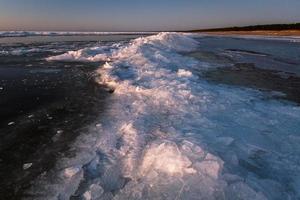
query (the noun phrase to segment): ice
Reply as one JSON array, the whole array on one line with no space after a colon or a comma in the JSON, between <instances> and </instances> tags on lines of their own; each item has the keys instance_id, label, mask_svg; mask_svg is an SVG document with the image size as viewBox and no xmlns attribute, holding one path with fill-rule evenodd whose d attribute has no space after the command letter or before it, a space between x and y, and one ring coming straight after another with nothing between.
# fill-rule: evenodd
<instances>
[{"instance_id":1,"label":"ice","mask_svg":"<svg viewBox=\"0 0 300 200\"><path fill-rule=\"evenodd\" d=\"M244 199L262 200L266 200L267 198L263 195L261 193L257 193L252 189L244 183L243 182L239 182L237 183L231 184L225 191L228 198L233 200Z\"/></svg>"},{"instance_id":2,"label":"ice","mask_svg":"<svg viewBox=\"0 0 300 200\"><path fill-rule=\"evenodd\" d=\"M15 122L10 122L9 121L8 126L11 126L15 124Z\"/></svg>"},{"instance_id":3,"label":"ice","mask_svg":"<svg viewBox=\"0 0 300 200\"><path fill-rule=\"evenodd\" d=\"M223 176L222 176L225 181L229 184L230 184L238 182L243 182L243 179L239 176L232 174L223 174Z\"/></svg>"},{"instance_id":4,"label":"ice","mask_svg":"<svg viewBox=\"0 0 300 200\"><path fill-rule=\"evenodd\" d=\"M50 116L48 117L47 118L47 119L52 120L54 118Z\"/></svg>"},{"instance_id":5,"label":"ice","mask_svg":"<svg viewBox=\"0 0 300 200\"><path fill-rule=\"evenodd\" d=\"M10 54L15 55L23 55L29 53L33 53L40 52L44 51L44 50L36 48L28 48L30 49L20 48L22 49L17 49L10 52Z\"/></svg>"},{"instance_id":6,"label":"ice","mask_svg":"<svg viewBox=\"0 0 300 200\"><path fill-rule=\"evenodd\" d=\"M99 124L94 125L97 127L102 127L102 125L98 123Z\"/></svg>"},{"instance_id":7,"label":"ice","mask_svg":"<svg viewBox=\"0 0 300 200\"><path fill-rule=\"evenodd\" d=\"M191 174L196 172L197 171L190 167L192 163L186 156L182 155L176 144L170 142L166 142L156 145L156 144L149 148L148 149L145 154L142 163L141 168L141 172L142 176L146 176L147 174L152 172L152 170L166 173L172 176L173 175L179 175L181 176L187 173Z\"/></svg>"},{"instance_id":8,"label":"ice","mask_svg":"<svg viewBox=\"0 0 300 200\"><path fill-rule=\"evenodd\" d=\"M127 57L136 58L139 56L140 51L147 54L151 52L151 49L146 49L147 45L153 46L159 50L165 50L188 51L192 49L196 48L198 43L194 40L188 37L180 37L175 33L159 33L158 35L136 38L138 39L133 40L129 47L122 47L118 49L118 43L113 46L100 46L82 49L77 51L70 51L64 54L47 58L48 61L82 61L86 62L88 61L92 62L99 61L108 61L118 59L123 59ZM170 62L167 57L163 54L164 52L155 51L153 57L164 62ZM139 57L139 59L135 59L135 62L141 62L145 61L145 58Z\"/></svg>"},{"instance_id":9,"label":"ice","mask_svg":"<svg viewBox=\"0 0 300 200\"><path fill-rule=\"evenodd\" d=\"M64 176L67 178L71 178L82 170L81 169L80 167L71 167L64 170Z\"/></svg>"},{"instance_id":10,"label":"ice","mask_svg":"<svg viewBox=\"0 0 300 200\"><path fill-rule=\"evenodd\" d=\"M85 192L83 195L83 199L86 200L91 200L92 199L91 194L91 192L89 191Z\"/></svg>"},{"instance_id":11,"label":"ice","mask_svg":"<svg viewBox=\"0 0 300 200\"><path fill-rule=\"evenodd\" d=\"M64 54L47 58L47 61L54 61L58 60L69 61L77 61L90 62L103 61L107 60L108 61L110 60L108 56L104 54L105 52L105 51L109 50L108 47L94 47L90 48L87 48L76 51L70 51Z\"/></svg>"},{"instance_id":12,"label":"ice","mask_svg":"<svg viewBox=\"0 0 300 200\"><path fill-rule=\"evenodd\" d=\"M217 161L209 160L208 161L204 161L200 163L196 163L194 166L197 170L198 171L202 173L206 174L214 178L218 178L220 172L222 168L222 164L221 166Z\"/></svg>"},{"instance_id":13,"label":"ice","mask_svg":"<svg viewBox=\"0 0 300 200\"><path fill-rule=\"evenodd\" d=\"M102 187L96 184L92 184L89 188L88 191L86 191L83 195L85 200L95 200L99 199L102 195L104 191Z\"/></svg>"},{"instance_id":14,"label":"ice","mask_svg":"<svg viewBox=\"0 0 300 200\"><path fill-rule=\"evenodd\" d=\"M11 55L16 56L20 56L28 54L36 53L49 52L56 52L56 50L55 49L43 48L38 48L24 47L16 48L16 47L8 50L4 50L0 51L0 55L4 56ZM1 39L1 35L0 37Z\"/></svg>"},{"instance_id":15,"label":"ice","mask_svg":"<svg viewBox=\"0 0 300 200\"><path fill-rule=\"evenodd\" d=\"M32 114L27 116L29 117L27 118L33 118L35 116Z\"/></svg>"},{"instance_id":16,"label":"ice","mask_svg":"<svg viewBox=\"0 0 300 200\"><path fill-rule=\"evenodd\" d=\"M30 168L33 164L34 163L26 163L24 164L23 165L23 169L26 170Z\"/></svg>"},{"instance_id":17,"label":"ice","mask_svg":"<svg viewBox=\"0 0 300 200\"><path fill-rule=\"evenodd\" d=\"M61 71L60 69L36 69L34 70L30 70L30 73L34 73L32 74L37 73L57 73Z\"/></svg>"},{"instance_id":18,"label":"ice","mask_svg":"<svg viewBox=\"0 0 300 200\"><path fill-rule=\"evenodd\" d=\"M106 111L102 112L98 128L93 122L91 129L80 135L71 147L73 156L59 159L56 169L69 169L66 176L57 173L57 185L62 185L60 190L50 194L45 191L45 199L50 199L57 194L71 195L75 193L87 199L93 199L92 185L96 183L104 189L100 199L244 199L266 199L275 195L283 197L282 199L299 199L299 177L293 175L299 173L299 144L292 138L297 138L300 128L300 108L294 104L266 99L265 93L252 89L220 85L208 82L196 74L204 70L209 70L210 65L183 55L194 50L200 45L191 34L175 33L160 33L152 36L138 38L127 43L115 45L110 48L106 45L87 48L48 58L48 60L68 60L89 62L100 61L108 61L95 72L99 74L95 81L109 88L113 93L108 97ZM86 190L76 190L80 182L86 186ZM70 178L77 177L73 185L69 182ZM270 196L271 190L274 194Z\"/></svg>"},{"instance_id":19,"label":"ice","mask_svg":"<svg viewBox=\"0 0 300 200\"><path fill-rule=\"evenodd\" d=\"M57 132L56 130L57 134L62 134L63 132L63 130L57 130Z\"/></svg>"},{"instance_id":20,"label":"ice","mask_svg":"<svg viewBox=\"0 0 300 200\"><path fill-rule=\"evenodd\" d=\"M178 76L181 77L191 77L192 76L192 72L182 69L179 69L177 73Z\"/></svg>"},{"instance_id":21,"label":"ice","mask_svg":"<svg viewBox=\"0 0 300 200\"><path fill-rule=\"evenodd\" d=\"M61 131L57 131L57 133L52 137L52 141L55 142L59 140L63 132Z\"/></svg>"},{"instance_id":22,"label":"ice","mask_svg":"<svg viewBox=\"0 0 300 200\"><path fill-rule=\"evenodd\" d=\"M118 34L116 35L123 34L153 34L156 32L66 32L60 31L62 32L53 31L49 32L33 31L0 31L0 37L17 37L36 36L63 36L82 35L109 35Z\"/></svg>"}]
</instances>

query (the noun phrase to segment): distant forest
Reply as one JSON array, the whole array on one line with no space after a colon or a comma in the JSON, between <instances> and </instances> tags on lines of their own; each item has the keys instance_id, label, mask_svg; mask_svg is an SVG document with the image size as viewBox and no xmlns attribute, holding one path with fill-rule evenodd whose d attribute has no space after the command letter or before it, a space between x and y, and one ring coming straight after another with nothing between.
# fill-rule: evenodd
<instances>
[{"instance_id":1,"label":"distant forest","mask_svg":"<svg viewBox=\"0 0 300 200\"><path fill-rule=\"evenodd\" d=\"M227 31L252 31L267 30L271 31L290 30L300 30L300 23L296 23L292 24L277 24L261 25L257 25L240 27L236 27L218 28L208 29L192 30L192 32L208 32Z\"/></svg>"}]
</instances>

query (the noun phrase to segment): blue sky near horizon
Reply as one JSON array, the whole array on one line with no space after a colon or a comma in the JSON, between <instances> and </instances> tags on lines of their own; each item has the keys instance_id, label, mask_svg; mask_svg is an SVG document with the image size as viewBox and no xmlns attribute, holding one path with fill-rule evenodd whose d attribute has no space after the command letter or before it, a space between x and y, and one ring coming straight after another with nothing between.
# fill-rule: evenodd
<instances>
[{"instance_id":1,"label":"blue sky near horizon","mask_svg":"<svg viewBox=\"0 0 300 200\"><path fill-rule=\"evenodd\" d=\"M185 30L205 28L249 25L254 24L285 23L300 22L300 0L253 0L249 1L233 0L0 0L0 30L58 30L81 31L145 31L176 30Z\"/></svg>"}]
</instances>

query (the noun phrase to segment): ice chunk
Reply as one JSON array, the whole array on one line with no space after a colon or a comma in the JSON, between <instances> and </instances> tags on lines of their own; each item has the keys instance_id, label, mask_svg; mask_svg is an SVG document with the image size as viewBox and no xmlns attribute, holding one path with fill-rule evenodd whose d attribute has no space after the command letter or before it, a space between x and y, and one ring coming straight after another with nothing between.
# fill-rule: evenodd
<instances>
[{"instance_id":1,"label":"ice chunk","mask_svg":"<svg viewBox=\"0 0 300 200\"><path fill-rule=\"evenodd\" d=\"M67 178L71 178L75 175L81 171L81 167L68 167L70 168L66 168L64 171L64 176Z\"/></svg>"},{"instance_id":2,"label":"ice chunk","mask_svg":"<svg viewBox=\"0 0 300 200\"><path fill-rule=\"evenodd\" d=\"M182 155L178 148L178 147L175 143L167 141L160 144L155 144L150 147L146 152L144 157L143 160L141 168L141 172L144 176L151 172L153 170L155 170L166 173L170 175L181 175L181 176L187 173L195 173L195 170L190 167L191 163L191 162L186 156Z\"/></svg>"},{"instance_id":3,"label":"ice chunk","mask_svg":"<svg viewBox=\"0 0 300 200\"><path fill-rule=\"evenodd\" d=\"M99 123L94 126L98 127L101 127L103 125Z\"/></svg>"},{"instance_id":4,"label":"ice chunk","mask_svg":"<svg viewBox=\"0 0 300 200\"><path fill-rule=\"evenodd\" d=\"M177 73L178 76L181 77L191 77L193 75L192 72L188 71L189 70L179 69Z\"/></svg>"},{"instance_id":5,"label":"ice chunk","mask_svg":"<svg viewBox=\"0 0 300 200\"><path fill-rule=\"evenodd\" d=\"M52 32L46 31L0 31L0 37L15 37L34 36L69 36L82 35L80 36L88 35L86 36L93 35L110 35L131 34L153 34L157 32L85 32L67 31L69 32L63 31L50 31Z\"/></svg>"},{"instance_id":6,"label":"ice chunk","mask_svg":"<svg viewBox=\"0 0 300 200\"><path fill-rule=\"evenodd\" d=\"M185 155L192 160L201 160L205 158L206 153L200 146L193 144L193 143L186 140L184 140L181 145L181 152Z\"/></svg>"},{"instance_id":7,"label":"ice chunk","mask_svg":"<svg viewBox=\"0 0 300 200\"><path fill-rule=\"evenodd\" d=\"M198 42L190 37L183 35L185 34L173 33L159 33L159 34L147 37L141 37L134 40L130 43L130 46L123 47L119 49L111 46L99 46L88 48L81 49L77 51L70 51L64 54L60 55L54 56L47 58L47 61L81 61L86 62L105 61L109 61L118 59L122 58L131 57L135 53L139 53L135 51L143 50L140 48L146 45L150 45L158 49L164 49L168 50L169 49L179 51L189 51L196 48L198 46ZM166 58L161 54L158 58L157 53L153 55L158 59L166 61ZM185 72L186 75L189 72Z\"/></svg>"},{"instance_id":8,"label":"ice chunk","mask_svg":"<svg viewBox=\"0 0 300 200\"><path fill-rule=\"evenodd\" d=\"M96 200L100 198L104 192L103 188L99 185L95 184L91 184L93 185L90 185L89 189L83 194L84 199L87 200Z\"/></svg>"},{"instance_id":9,"label":"ice chunk","mask_svg":"<svg viewBox=\"0 0 300 200\"><path fill-rule=\"evenodd\" d=\"M8 126L14 125L16 123L14 122L10 122L9 121Z\"/></svg>"},{"instance_id":10,"label":"ice chunk","mask_svg":"<svg viewBox=\"0 0 300 200\"><path fill-rule=\"evenodd\" d=\"M92 200L91 192L90 191L86 191L83 195L83 199L86 200Z\"/></svg>"},{"instance_id":11,"label":"ice chunk","mask_svg":"<svg viewBox=\"0 0 300 200\"><path fill-rule=\"evenodd\" d=\"M26 163L24 164L23 165L23 169L26 170L30 168L33 164L34 163Z\"/></svg>"},{"instance_id":12,"label":"ice chunk","mask_svg":"<svg viewBox=\"0 0 300 200\"><path fill-rule=\"evenodd\" d=\"M231 184L237 182L243 181L243 179L239 176L232 174L230 174L226 173L228 174L223 174L222 178L229 184Z\"/></svg>"}]
</instances>

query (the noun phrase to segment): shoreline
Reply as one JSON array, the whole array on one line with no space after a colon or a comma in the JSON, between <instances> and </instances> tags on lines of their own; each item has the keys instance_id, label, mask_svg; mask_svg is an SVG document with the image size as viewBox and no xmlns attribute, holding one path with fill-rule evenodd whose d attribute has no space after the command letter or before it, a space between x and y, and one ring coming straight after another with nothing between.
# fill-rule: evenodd
<instances>
[{"instance_id":1,"label":"shoreline","mask_svg":"<svg viewBox=\"0 0 300 200\"><path fill-rule=\"evenodd\" d=\"M192 33L202 33L210 35L226 35L224 36L230 35L245 35L270 36L299 36L300 38L300 30L280 30L276 31L272 30L258 30L254 31L196 31Z\"/></svg>"}]
</instances>

